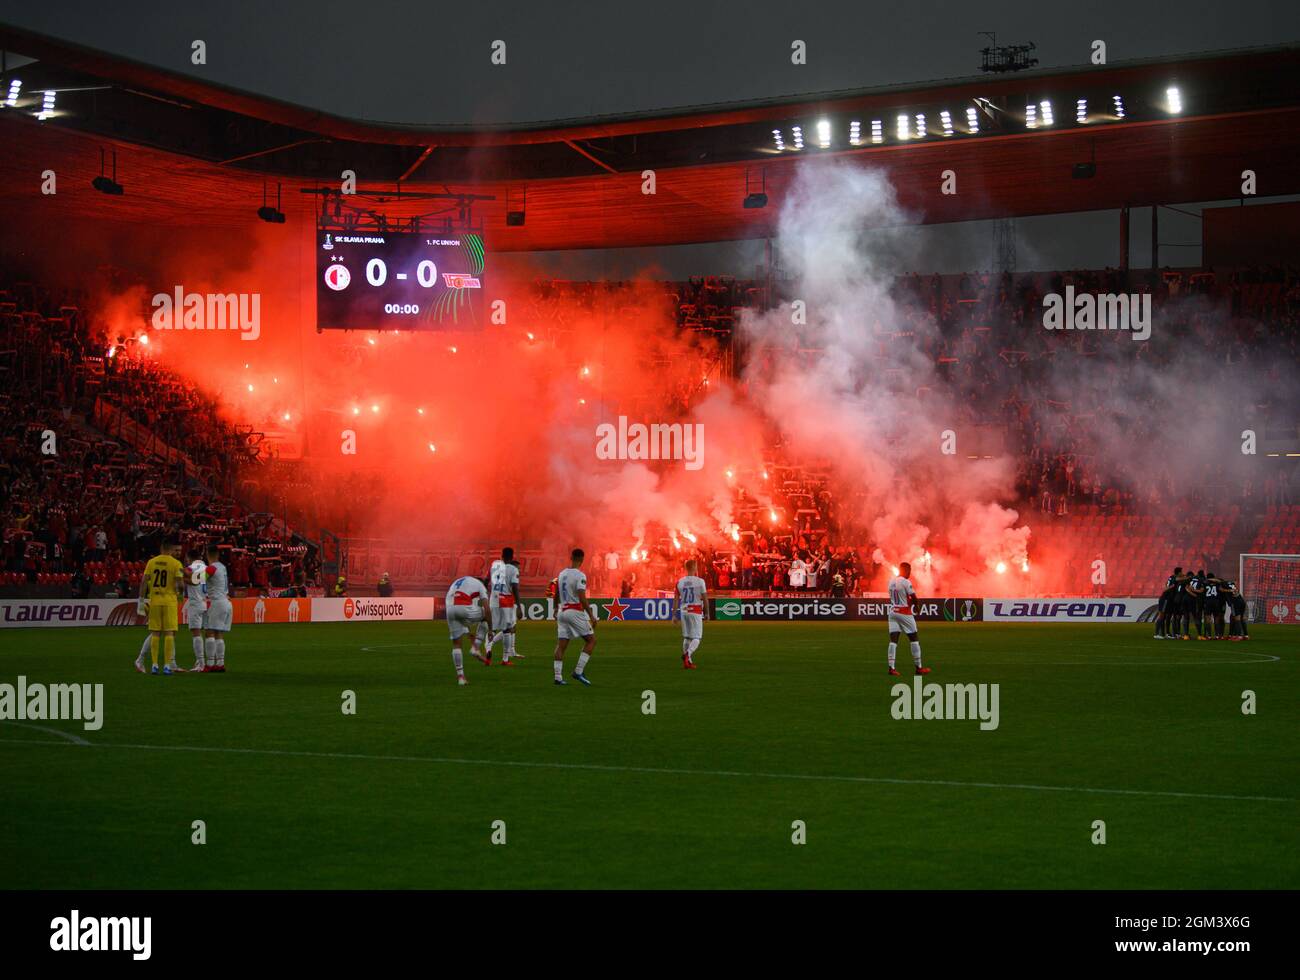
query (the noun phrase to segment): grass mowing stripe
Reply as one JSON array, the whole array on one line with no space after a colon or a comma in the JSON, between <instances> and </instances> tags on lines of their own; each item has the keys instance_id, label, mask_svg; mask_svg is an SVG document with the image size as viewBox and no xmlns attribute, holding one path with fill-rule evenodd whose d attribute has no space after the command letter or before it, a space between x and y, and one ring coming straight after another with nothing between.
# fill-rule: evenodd
<instances>
[{"instance_id":1,"label":"grass mowing stripe","mask_svg":"<svg viewBox=\"0 0 1300 980\"><path fill-rule=\"evenodd\" d=\"M1300 859L1295 733L1300 722L1300 659L1292 655L1294 627L1261 626L1249 645L1152 644L1149 625L925 624L921 641L934 684L999 683L998 726L985 732L972 711L944 720L896 715L895 678L885 674L886 631L877 623L709 623L696 672L681 670L679 629L667 623L601 624L592 689L551 685L554 623L521 623L519 645L530 656L513 669L466 664L471 687L458 688L441 622L366 622L345 624L272 624L237 628L227 641L228 674L146 678L131 669L142 633L101 627L0 630L0 681L103 683L102 731L35 715L30 723L71 732L90 743L65 752L64 734L0 724L0 887L727 888L736 887L1295 888ZM499 818L510 824L510 846L493 847L487 828ZM812 830L806 847L792 847L790 829L796 817ZM1105 820L1111 838L1103 848L1092 841L1094 821ZM209 828L204 847L190 840L196 818Z\"/></svg>"},{"instance_id":2,"label":"grass mowing stripe","mask_svg":"<svg viewBox=\"0 0 1300 980\"><path fill-rule=\"evenodd\" d=\"M406 762L433 764L516 767L617 773L864 783L1071 793L1124 795L1286 803L1300 803L1300 799L1277 797L1199 793L1195 792L1052 786L1031 784L978 782L841 775L753 772L549 762L342 753L230 747L131 744L127 743L93 743L79 739L75 742L0 739L0 742L45 745L75 744L88 747L139 750L221 753L361 761Z\"/></svg>"},{"instance_id":3,"label":"grass mowing stripe","mask_svg":"<svg viewBox=\"0 0 1300 980\"><path fill-rule=\"evenodd\" d=\"M43 732L55 735L71 744L84 745L90 745L90 742L72 733L49 727L4 719L0 719L0 724L7 724ZM42 744L41 740L25 740Z\"/></svg>"}]
</instances>

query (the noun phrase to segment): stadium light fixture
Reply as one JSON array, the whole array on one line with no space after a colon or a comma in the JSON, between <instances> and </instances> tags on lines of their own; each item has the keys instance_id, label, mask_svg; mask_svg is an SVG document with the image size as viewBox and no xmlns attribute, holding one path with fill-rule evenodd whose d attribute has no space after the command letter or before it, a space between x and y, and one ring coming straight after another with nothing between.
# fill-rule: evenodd
<instances>
[{"instance_id":1,"label":"stadium light fixture","mask_svg":"<svg viewBox=\"0 0 1300 980\"><path fill-rule=\"evenodd\" d=\"M852 120L850 124L849 143L854 146L860 145L861 141L861 125L859 120Z\"/></svg>"},{"instance_id":2,"label":"stadium light fixture","mask_svg":"<svg viewBox=\"0 0 1300 980\"><path fill-rule=\"evenodd\" d=\"M1123 119L1126 115L1123 100L1121 96L1117 94L1112 97L1114 113L1117 118Z\"/></svg>"},{"instance_id":3,"label":"stadium light fixture","mask_svg":"<svg viewBox=\"0 0 1300 980\"><path fill-rule=\"evenodd\" d=\"M1042 126L1052 126L1054 122L1053 108L1052 103L1048 100L1042 100L1039 105L1041 122Z\"/></svg>"},{"instance_id":4,"label":"stadium light fixture","mask_svg":"<svg viewBox=\"0 0 1300 980\"><path fill-rule=\"evenodd\" d=\"M286 219L284 214L280 209L281 185L277 182L277 203L275 207L267 205L267 192L266 183L264 183L263 205L258 210L257 214L260 219L267 223L284 224Z\"/></svg>"},{"instance_id":5,"label":"stadium light fixture","mask_svg":"<svg viewBox=\"0 0 1300 980\"><path fill-rule=\"evenodd\" d=\"M1038 124L1037 113L1038 109L1037 105L1033 103L1026 104L1025 115L1025 124L1027 129L1036 129Z\"/></svg>"},{"instance_id":6,"label":"stadium light fixture","mask_svg":"<svg viewBox=\"0 0 1300 980\"><path fill-rule=\"evenodd\" d=\"M512 202L510 187L507 188L506 201L505 223L507 227L521 227L525 225L526 217L526 186L521 189L517 203Z\"/></svg>"},{"instance_id":7,"label":"stadium light fixture","mask_svg":"<svg viewBox=\"0 0 1300 980\"><path fill-rule=\"evenodd\" d=\"M8 107L15 107L18 99L22 84L20 79L15 78L11 80L6 99L4 104Z\"/></svg>"},{"instance_id":8,"label":"stadium light fixture","mask_svg":"<svg viewBox=\"0 0 1300 980\"><path fill-rule=\"evenodd\" d=\"M112 160L113 175L111 179L103 173L105 160L104 151L101 147L101 174L92 180L92 186L101 193L118 196L124 193L124 187L116 181L116 150L113 151Z\"/></svg>"},{"instance_id":9,"label":"stadium light fixture","mask_svg":"<svg viewBox=\"0 0 1300 980\"><path fill-rule=\"evenodd\" d=\"M1076 101L1076 122L1084 125L1087 121L1087 102L1086 98L1081 98Z\"/></svg>"},{"instance_id":10,"label":"stadium light fixture","mask_svg":"<svg viewBox=\"0 0 1300 980\"><path fill-rule=\"evenodd\" d=\"M976 108L972 106L967 108L966 115L968 132L972 134L978 134L980 130L978 118L978 112Z\"/></svg>"},{"instance_id":11,"label":"stadium light fixture","mask_svg":"<svg viewBox=\"0 0 1300 980\"><path fill-rule=\"evenodd\" d=\"M897 116L896 121L896 136L899 141L907 141L910 137L910 122L908 114L902 113Z\"/></svg>"},{"instance_id":12,"label":"stadium light fixture","mask_svg":"<svg viewBox=\"0 0 1300 980\"><path fill-rule=\"evenodd\" d=\"M874 144L881 144L883 141L883 121L879 119L872 119L872 131L871 142Z\"/></svg>"},{"instance_id":13,"label":"stadium light fixture","mask_svg":"<svg viewBox=\"0 0 1300 980\"><path fill-rule=\"evenodd\" d=\"M831 125L830 121L826 119L818 120L817 127L819 146L823 149L829 148L831 143Z\"/></svg>"},{"instance_id":14,"label":"stadium light fixture","mask_svg":"<svg viewBox=\"0 0 1300 980\"><path fill-rule=\"evenodd\" d=\"M917 113L915 116L915 138L920 139L924 138L928 132L925 113Z\"/></svg>"},{"instance_id":15,"label":"stadium light fixture","mask_svg":"<svg viewBox=\"0 0 1300 980\"><path fill-rule=\"evenodd\" d=\"M803 138L801 126L796 125L792 127L792 134L796 150L803 150Z\"/></svg>"},{"instance_id":16,"label":"stadium light fixture","mask_svg":"<svg viewBox=\"0 0 1300 980\"><path fill-rule=\"evenodd\" d=\"M941 110L940 117L944 137L951 137L954 132L950 113L946 110Z\"/></svg>"},{"instance_id":17,"label":"stadium light fixture","mask_svg":"<svg viewBox=\"0 0 1300 980\"><path fill-rule=\"evenodd\" d=\"M772 131L776 150L779 152L784 150L785 146L783 136L781 131L779 128Z\"/></svg>"},{"instance_id":18,"label":"stadium light fixture","mask_svg":"<svg viewBox=\"0 0 1300 980\"><path fill-rule=\"evenodd\" d=\"M1178 114L1182 112L1182 105L1181 94L1179 88L1172 86L1166 90L1167 108L1169 113L1174 114Z\"/></svg>"},{"instance_id":19,"label":"stadium light fixture","mask_svg":"<svg viewBox=\"0 0 1300 980\"><path fill-rule=\"evenodd\" d=\"M42 108L37 114L36 118L41 121L53 117L56 98L56 90L45 90L43 94Z\"/></svg>"}]
</instances>

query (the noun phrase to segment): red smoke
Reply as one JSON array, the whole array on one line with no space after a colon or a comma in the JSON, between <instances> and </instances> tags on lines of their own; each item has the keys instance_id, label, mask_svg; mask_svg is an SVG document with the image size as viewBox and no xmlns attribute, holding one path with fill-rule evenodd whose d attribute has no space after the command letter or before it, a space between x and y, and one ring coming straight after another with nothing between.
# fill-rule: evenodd
<instances>
[{"instance_id":1,"label":"red smoke","mask_svg":"<svg viewBox=\"0 0 1300 980\"><path fill-rule=\"evenodd\" d=\"M813 353L797 354L787 308L746 318L739 331L753 353L734 383L707 369L721 351L716 341L680 335L663 285L647 281L601 302L588 295L537 304L525 276L494 275L489 253L484 298L506 300L506 321L474 334L315 332L315 260L304 229L256 227L251 241L128 229L78 236L82 268L109 261L116 271L96 278L106 344L149 334L147 356L161 359L211 399L212 411L306 452L300 467L256 474L244 491L259 508L282 512L312 536L322 529L349 536L385 538L413 548L459 543L537 545L559 554L574 544L629 553L667 538L730 547L735 533L737 495L789 525L764 470L764 440L777 433L791 462L825 467L865 559L877 548L885 569L910 559L922 593L1023 591L1028 528L995 502L1009 495L1009 465L940 455L937 435L953 412L929 363L894 332L884 273L876 275L854 220L895 210L885 182L843 169L808 182L782 213L781 245L797 259L798 291L809 303ZM153 331L148 328L149 299L179 286L189 292L260 293L262 320L258 340L246 342L236 331ZM690 471L679 461L648 463L597 459L596 426L623 416L634 422L704 424L703 466ZM893 375L879 372L880 344L892 345Z\"/></svg>"}]
</instances>

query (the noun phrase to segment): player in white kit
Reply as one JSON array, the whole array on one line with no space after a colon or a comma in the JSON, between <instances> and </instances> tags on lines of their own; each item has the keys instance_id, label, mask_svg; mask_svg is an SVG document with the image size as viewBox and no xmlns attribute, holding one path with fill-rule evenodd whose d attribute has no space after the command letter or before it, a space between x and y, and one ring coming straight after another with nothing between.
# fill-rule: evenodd
<instances>
[{"instance_id":1,"label":"player in white kit","mask_svg":"<svg viewBox=\"0 0 1300 980\"><path fill-rule=\"evenodd\" d=\"M233 619L233 606L229 596L229 580L227 568L219 559L219 548L211 545L207 550L207 590L208 608L205 625L204 650L205 664L201 669L205 672L225 672L226 635L230 632Z\"/></svg>"},{"instance_id":2,"label":"player in white kit","mask_svg":"<svg viewBox=\"0 0 1300 980\"><path fill-rule=\"evenodd\" d=\"M705 599L706 583L697 574L697 562L693 558L685 563L686 574L677 581L672 617L680 618L682 633L682 661L684 669L696 669L693 654L702 642L703 622L707 614Z\"/></svg>"},{"instance_id":3,"label":"player in white kit","mask_svg":"<svg viewBox=\"0 0 1300 980\"><path fill-rule=\"evenodd\" d=\"M487 624L489 620L488 593L482 582L475 577L465 576L453 581L446 598L446 613L452 648L452 658L460 686L467 686L463 665L463 639L474 627L474 636L471 653L477 659L490 666L490 661L482 655L481 648L487 634Z\"/></svg>"},{"instance_id":4,"label":"player in white kit","mask_svg":"<svg viewBox=\"0 0 1300 980\"><path fill-rule=\"evenodd\" d=\"M567 683L563 678L563 656L570 639L583 638L585 642L573 674L574 679L585 685L591 685L584 672L595 644L595 615L591 612L587 599L587 579L581 568L584 557L584 550L575 548L571 553L572 565L560 572L556 580L557 600L559 607L557 614L557 627L558 637L554 655L554 684L563 686Z\"/></svg>"},{"instance_id":5,"label":"player in white kit","mask_svg":"<svg viewBox=\"0 0 1300 980\"><path fill-rule=\"evenodd\" d=\"M139 673L145 673L144 660L150 655L153 633L147 632L135 663L135 670ZM149 604L147 597L141 596L137 602L137 617L147 617Z\"/></svg>"},{"instance_id":6,"label":"player in white kit","mask_svg":"<svg viewBox=\"0 0 1300 980\"><path fill-rule=\"evenodd\" d=\"M502 666L510 666L514 657L523 657L515 651L515 632L517 609L519 601L519 568L514 562L514 553L512 547L504 547L500 559L493 562L489 571L491 627L496 633L490 633L486 648L486 660L490 662L494 644L500 639L503 644Z\"/></svg>"},{"instance_id":7,"label":"player in white kit","mask_svg":"<svg viewBox=\"0 0 1300 980\"><path fill-rule=\"evenodd\" d=\"M185 611L186 624L191 633L193 650L195 655L195 665L189 670L202 673L204 665L204 633L208 611L207 566L200 551L196 550L191 553L192 561L186 566Z\"/></svg>"},{"instance_id":8,"label":"player in white kit","mask_svg":"<svg viewBox=\"0 0 1300 980\"><path fill-rule=\"evenodd\" d=\"M891 676L900 676L895 666L899 633L905 633L908 637L916 674L928 674L930 669L922 666L921 653L915 618L916 596L910 579L911 565L904 561L899 568L899 574L890 580L888 587L889 607L888 619L889 623L888 671Z\"/></svg>"}]
</instances>

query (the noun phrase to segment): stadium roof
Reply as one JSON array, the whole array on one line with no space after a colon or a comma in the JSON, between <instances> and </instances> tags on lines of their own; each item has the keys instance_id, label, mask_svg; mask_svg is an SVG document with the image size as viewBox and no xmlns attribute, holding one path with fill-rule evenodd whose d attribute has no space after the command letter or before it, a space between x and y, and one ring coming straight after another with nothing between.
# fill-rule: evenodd
<instances>
[{"instance_id":1,"label":"stadium roof","mask_svg":"<svg viewBox=\"0 0 1300 980\"><path fill-rule=\"evenodd\" d=\"M784 190L804 162L834 158L887 168L902 205L924 223L1225 199L1239 196L1243 169L1256 172L1261 197L1300 193L1300 47L1255 49L1087 68L1020 73L739 104L511 127L404 127L346 119L224 88L0 25L0 46L31 58L0 81L0 103L14 78L23 82L15 106L0 109L2 204L6 213L238 227L254 219L266 182L283 184L282 209L294 220L311 221L323 198L299 192L337 186L342 170L356 171L360 194L334 203L398 220L459 220L466 194L483 195L468 210L494 251L644 246L762 237L770 233ZM104 197L88 186L100 170L100 148L117 148L122 197ZM35 176L48 168L59 173L59 194L42 198ZM950 169L957 177L957 194L939 194L940 175ZM744 208L746 194L765 190L767 208ZM38 122L46 90L57 93L52 115ZM524 225L506 226L506 210L524 210ZM1075 164L1096 164L1094 177L1074 177ZM646 170L655 171L655 194L642 193Z\"/></svg>"}]
</instances>

